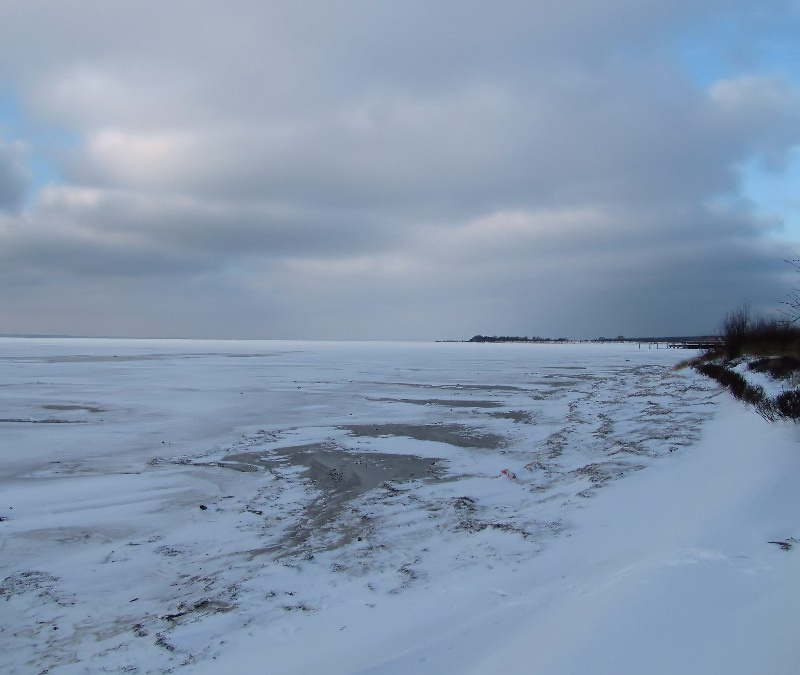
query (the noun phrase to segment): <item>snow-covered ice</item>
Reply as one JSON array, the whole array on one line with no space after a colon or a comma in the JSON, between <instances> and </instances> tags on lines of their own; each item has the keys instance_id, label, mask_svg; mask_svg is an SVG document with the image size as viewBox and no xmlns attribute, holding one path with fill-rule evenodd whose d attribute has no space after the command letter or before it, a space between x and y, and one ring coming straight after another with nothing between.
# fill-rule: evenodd
<instances>
[{"instance_id":1,"label":"snow-covered ice","mask_svg":"<svg viewBox=\"0 0 800 675\"><path fill-rule=\"evenodd\" d=\"M0 338L0 670L11 673L158 672L394 673L620 673L795 673L800 669L800 541L800 433L793 423L768 423L692 371L672 368L685 352L630 345L159 341Z\"/></svg>"}]
</instances>

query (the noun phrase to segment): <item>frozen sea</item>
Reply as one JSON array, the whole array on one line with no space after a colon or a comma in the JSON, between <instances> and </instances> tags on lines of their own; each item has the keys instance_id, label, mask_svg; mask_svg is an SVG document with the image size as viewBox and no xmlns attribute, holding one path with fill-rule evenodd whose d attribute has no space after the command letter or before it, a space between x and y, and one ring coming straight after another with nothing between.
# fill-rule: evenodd
<instances>
[{"instance_id":1,"label":"frozen sea","mask_svg":"<svg viewBox=\"0 0 800 675\"><path fill-rule=\"evenodd\" d=\"M674 640L676 613L646 604L698 596L696 585L658 585L663 571L696 563L717 581L722 560L766 585L753 601L782 597L777 581L799 577L792 543L800 531L788 481L797 477L797 432L792 425L771 425L727 400L714 384L674 364L692 353L627 344L515 344L43 339L0 338L0 670L7 673L184 672L485 672L584 672L631 672L648 664L648 672L674 672L676 652L632 647L607 636L596 646L609 617L630 623L628 634L646 618ZM713 475L724 445L720 438L734 428L727 444L772 437L783 464L761 478L772 487L772 500L756 513L782 512L734 551L690 541L706 511L735 527L707 497L764 488L745 455L726 478ZM793 642L772 636L746 653L780 673L800 655ZM714 661L686 654L681 672L750 672L736 647ZM692 623L732 615L727 601L711 598L711 617L695 607L684 623L687 641L696 633ZM728 631L706 628L703 634L724 643L750 628L737 624ZM764 611L776 621L790 611L777 601Z\"/></svg>"}]
</instances>

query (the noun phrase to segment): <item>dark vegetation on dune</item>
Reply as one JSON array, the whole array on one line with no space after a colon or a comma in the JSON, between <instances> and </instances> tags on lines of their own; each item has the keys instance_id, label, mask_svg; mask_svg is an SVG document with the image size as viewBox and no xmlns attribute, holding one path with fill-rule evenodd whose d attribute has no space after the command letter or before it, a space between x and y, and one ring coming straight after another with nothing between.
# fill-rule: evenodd
<instances>
[{"instance_id":1,"label":"dark vegetation on dune","mask_svg":"<svg viewBox=\"0 0 800 675\"><path fill-rule=\"evenodd\" d=\"M752 316L747 308L741 308L728 314L723 321L721 329L722 343L720 347L708 351L689 362L697 371L715 380L727 388L735 398L753 407L764 418L769 420L786 419L800 421L800 328L797 317L781 321ZM772 380L780 381L784 386L782 392L772 397L768 396L763 387L749 382L740 367L744 362L748 371L765 374Z\"/></svg>"}]
</instances>

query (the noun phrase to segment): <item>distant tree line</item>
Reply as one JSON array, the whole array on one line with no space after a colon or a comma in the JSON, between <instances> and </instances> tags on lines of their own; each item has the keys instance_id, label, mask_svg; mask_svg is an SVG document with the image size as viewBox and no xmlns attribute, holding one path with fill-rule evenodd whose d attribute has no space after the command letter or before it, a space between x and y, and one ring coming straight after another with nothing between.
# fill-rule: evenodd
<instances>
[{"instance_id":1,"label":"distant tree line","mask_svg":"<svg viewBox=\"0 0 800 675\"><path fill-rule=\"evenodd\" d=\"M568 338L559 338L555 339L538 337L538 336L531 337L519 336L494 336L474 335L468 342L485 342L490 343L513 342L567 342Z\"/></svg>"}]
</instances>

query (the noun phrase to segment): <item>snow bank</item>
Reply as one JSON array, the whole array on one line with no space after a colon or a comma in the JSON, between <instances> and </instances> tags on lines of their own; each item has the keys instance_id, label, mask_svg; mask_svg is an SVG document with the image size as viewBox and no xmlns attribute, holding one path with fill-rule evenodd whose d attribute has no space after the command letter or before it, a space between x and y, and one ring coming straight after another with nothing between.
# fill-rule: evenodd
<instances>
[{"instance_id":1,"label":"snow bank","mask_svg":"<svg viewBox=\"0 0 800 675\"><path fill-rule=\"evenodd\" d=\"M793 673L800 667L800 620L796 609L800 591L800 550L786 551L774 542L785 542L800 532L800 457L797 428L791 424L770 424L731 400L722 399L717 416L705 427L702 442L690 452L614 485L599 495L590 509L585 510L573 535L546 550L533 564L531 579L539 588L520 594L534 604L526 614L475 671L479 672L614 673L625 672L672 673ZM544 605L537 602L544 591L548 596Z\"/></svg>"}]
</instances>

